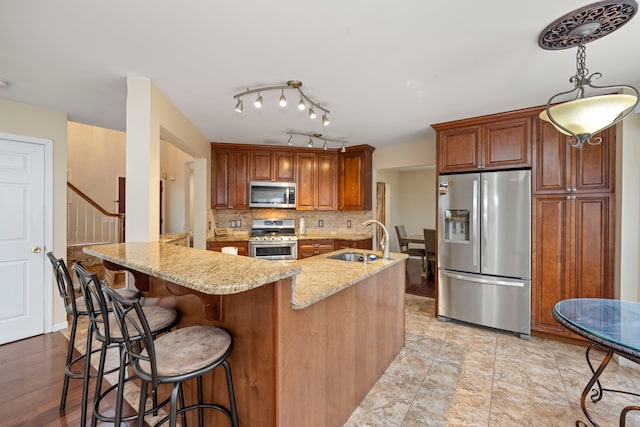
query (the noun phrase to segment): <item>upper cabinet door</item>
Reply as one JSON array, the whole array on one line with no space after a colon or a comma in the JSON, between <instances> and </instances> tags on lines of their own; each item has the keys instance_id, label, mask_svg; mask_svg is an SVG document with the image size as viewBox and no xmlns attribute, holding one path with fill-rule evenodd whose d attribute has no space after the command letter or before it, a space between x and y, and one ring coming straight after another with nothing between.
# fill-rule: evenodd
<instances>
[{"instance_id":1,"label":"upper cabinet door","mask_svg":"<svg viewBox=\"0 0 640 427\"><path fill-rule=\"evenodd\" d=\"M468 171L471 170L475 171L481 166L481 157L480 126L471 126L473 127L457 128L444 130L438 133L439 171L444 172Z\"/></svg>"},{"instance_id":2,"label":"upper cabinet door","mask_svg":"<svg viewBox=\"0 0 640 427\"><path fill-rule=\"evenodd\" d=\"M257 181L295 182L295 166L294 164L295 154L291 152L265 151L251 151L251 168L250 181Z\"/></svg>"},{"instance_id":3,"label":"upper cabinet door","mask_svg":"<svg viewBox=\"0 0 640 427\"><path fill-rule=\"evenodd\" d=\"M516 167L524 167L531 166L530 154L531 140L531 118L527 116L517 119L512 119L494 123L490 123L483 126L483 140L484 148L483 169L506 169Z\"/></svg>"},{"instance_id":4,"label":"upper cabinet door","mask_svg":"<svg viewBox=\"0 0 640 427\"><path fill-rule=\"evenodd\" d=\"M570 148L565 135L557 131L551 123L538 119L536 122L536 141L534 153L533 182L533 189L534 193L565 193L571 190L571 153L568 148Z\"/></svg>"},{"instance_id":5,"label":"upper cabinet door","mask_svg":"<svg viewBox=\"0 0 640 427\"><path fill-rule=\"evenodd\" d=\"M571 149L575 158L575 168L572 168L575 172L573 179L572 186L576 192L615 192L615 144L616 138L615 131L615 127L610 127L595 136L602 138L602 142L598 145L585 144L579 149Z\"/></svg>"},{"instance_id":6,"label":"upper cabinet door","mask_svg":"<svg viewBox=\"0 0 640 427\"><path fill-rule=\"evenodd\" d=\"M273 152L273 169L272 178L276 181L295 182L296 178L295 173L295 153L291 152Z\"/></svg>"},{"instance_id":7,"label":"upper cabinet door","mask_svg":"<svg viewBox=\"0 0 640 427\"><path fill-rule=\"evenodd\" d=\"M506 169L531 167L531 129L532 123L531 112L502 120L490 119L484 120L477 120L472 124L470 119L433 126L437 130L438 154L438 169L440 173L453 172L468 172L480 169Z\"/></svg>"}]
</instances>

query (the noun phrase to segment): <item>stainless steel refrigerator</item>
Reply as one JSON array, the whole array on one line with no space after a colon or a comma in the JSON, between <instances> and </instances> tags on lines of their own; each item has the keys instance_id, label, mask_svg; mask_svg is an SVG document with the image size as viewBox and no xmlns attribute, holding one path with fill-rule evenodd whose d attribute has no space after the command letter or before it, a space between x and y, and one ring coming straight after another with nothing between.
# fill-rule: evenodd
<instances>
[{"instance_id":1,"label":"stainless steel refrigerator","mask_svg":"<svg viewBox=\"0 0 640 427\"><path fill-rule=\"evenodd\" d=\"M531 296L531 172L527 170L516 170L448 175L439 176L438 234L438 315L441 320L453 319L517 333L524 338L530 337Z\"/></svg>"}]
</instances>

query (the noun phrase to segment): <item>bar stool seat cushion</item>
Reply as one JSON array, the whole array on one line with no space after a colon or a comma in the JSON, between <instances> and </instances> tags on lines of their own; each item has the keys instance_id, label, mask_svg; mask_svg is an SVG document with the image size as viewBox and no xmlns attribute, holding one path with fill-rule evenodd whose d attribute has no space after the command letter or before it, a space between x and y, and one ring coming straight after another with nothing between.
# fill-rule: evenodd
<instances>
[{"instance_id":1,"label":"bar stool seat cushion","mask_svg":"<svg viewBox=\"0 0 640 427\"><path fill-rule=\"evenodd\" d=\"M131 299L135 298L139 295L138 291L125 288L119 288L114 290L124 298ZM76 308L79 313L84 315L88 314L88 313L84 296L81 296L75 299L76 303ZM73 309L70 303L66 307L66 311L69 315L73 313ZM116 327L117 330L117 324Z\"/></svg>"},{"instance_id":2,"label":"bar stool seat cushion","mask_svg":"<svg viewBox=\"0 0 640 427\"><path fill-rule=\"evenodd\" d=\"M144 312L151 330L154 331L162 330L167 328L176 322L178 315L177 311L173 309L157 306L146 306L142 308ZM109 327L111 339L119 340L123 339L122 333L113 314L109 314ZM138 330L133 326L131 321L129 321L129 330L132 335ZM101 334L104 334L104 329L100 327ZM134 337L139 335L137 333Z\"/></svg>"},{"instance_id":3,"label":"bar stool seat cushion","mask_svg":"<svg viewBox=\"0 0 640 427\"><path fill-rule=\"evenodd\" d=\"M158 377L171 377L191 373L212 365L222 358L232 344L232 339L226 331L220 328L208 326L192 326L175 330L165 335L159 337L154 340L158 373ZM144 360L139 360L139 365L140 370L150 375L150 363ZM147 356L145 349L141 355Z\"/></svg>"}]
</instances>

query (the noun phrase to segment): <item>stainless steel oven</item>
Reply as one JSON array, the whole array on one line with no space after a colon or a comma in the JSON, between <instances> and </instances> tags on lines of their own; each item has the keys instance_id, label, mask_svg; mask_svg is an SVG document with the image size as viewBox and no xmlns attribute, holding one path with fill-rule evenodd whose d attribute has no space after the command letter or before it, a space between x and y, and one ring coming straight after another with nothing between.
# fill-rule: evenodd
<instances>
[{"instance_id":1,"label":"stainless steel oven","mask_svg":"<svg viewBox=\"0 0 640 427\"><path fill-rule=\"evenodd\" d=\"M295 224L294 220L274 220L253 220L252 223L251 235L249 239L248 246L249 256L255 258L271 260L296 260L298 255L297 246L297 237L295 234Z\"/></svg>"}]
</instances>

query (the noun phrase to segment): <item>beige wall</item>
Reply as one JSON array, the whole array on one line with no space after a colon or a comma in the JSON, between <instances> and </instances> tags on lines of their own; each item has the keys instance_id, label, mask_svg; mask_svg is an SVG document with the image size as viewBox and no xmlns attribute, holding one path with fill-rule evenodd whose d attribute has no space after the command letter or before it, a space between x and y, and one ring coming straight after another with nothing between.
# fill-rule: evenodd
<instances>
[{"instance_id":1,"label":"beige wall","mask_svg":"<svg viewBox=\"0 0 640 427\"><path fill-rule=\"evenodd\" d=\"M204 248L206 243L208 208L210 204L210 143L202 134L171 102L148 78L131 77L127 78L127 103L126 108L127 132L126 136L127 214L127 241L133 242L156 241L159 236L159 189L157 184L160 179L160 138L167 140L184 152L194 158L194 246Z\"/></svg>"},{"instance_id":2,"label":"beige wall","mask_svg":"<svg viewBox=\"0 0 640 427\"><path fill-rule=\"evenodd\" d=\"M189 231L187 217L187 201L186 197L188 193L186 190L190 175L188 175L186 165L192 162L193 158L189 156L169 142L161 140L161 164L160 169L161 177L165 179L164 199L165 201L164 224L164 233L176 233Z\"/></svg>"},{"instance_id":3,"label":"beige wall","mask_svg":"<svg viewBox=\"0 0 640 427\"><path fill-rule=\"evenodd\" d=\"M53 243L52 248L45 248L46 252L51 250L56 256L66 258L66 186L67 132L67 117L66 113L30 106L0 99L0 132L52 140L53 146L53 225L52 235ZM52 323L55 329L66 323L65 313L56 292L52 301ZM48 277L51 287L55 286L52 277Z\"/></svg>"},{"instance_id":4,"label":"beige wall","mask_svg":"<svg viewBox=\"0 0 640 427\"><path fill-rule=\"evenodd\" d=\"M116 213L118 209L117 202L117 189L118 177L124 177L126 172L125 165L125 133L118 131L91 126L73 122L68 122L68 157L67 161L68 181L90 197L108 212Z\"/></svg>"},{"instance_id":5,"label":"beige wall","mask_svg":"<svg viewBox=\"0 0 640 427\"><path fill-rule=\"evenodd\" d=\"M616 216L616 232L617 236L616 253L616 283L617 295L621 300L640 301L640 197L639 193L640 185L640 169L637 164L640 157L640 114L631 113L622 123L618 130L618 134L623 136L617 140L617 151Z\"/></svg>"},{"instance_id":6,"label":"beige wall","mask_svg":"<svg viewBox=\"0 0 640 427\"><path fill-rule=\"evenodd\" d=\"M433 166L436 164L436 143L435 139L384 146L377 148L373 154L373 170Z\"/></svg>"}]
</instances>

